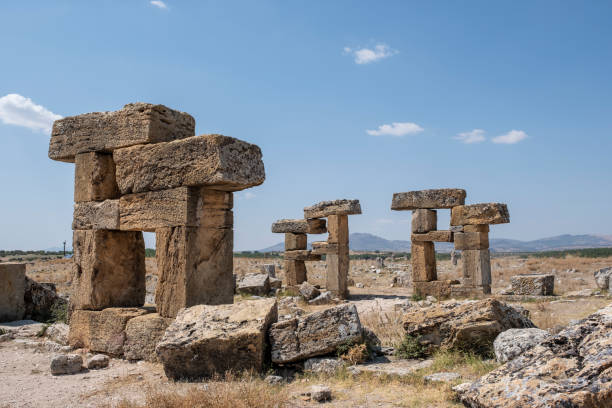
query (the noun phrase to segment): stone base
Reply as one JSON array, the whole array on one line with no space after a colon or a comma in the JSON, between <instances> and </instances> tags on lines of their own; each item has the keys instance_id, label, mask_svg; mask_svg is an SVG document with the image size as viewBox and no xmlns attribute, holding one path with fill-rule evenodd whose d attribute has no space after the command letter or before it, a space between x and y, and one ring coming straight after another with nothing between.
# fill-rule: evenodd
<instances>
[{"instance_id":1,"label":"stone base","mask_svg":"<svg viewBox=\"0 0 612 408\"><path fill-rule=\"evenodd\" d=\"M451 286L453 282L452 280L435 280L437 281L421 282L413 282L413 293L421 297L432 296L436 297L438 299L443 299L451 297Z\"/></svg>"}]
</instances>

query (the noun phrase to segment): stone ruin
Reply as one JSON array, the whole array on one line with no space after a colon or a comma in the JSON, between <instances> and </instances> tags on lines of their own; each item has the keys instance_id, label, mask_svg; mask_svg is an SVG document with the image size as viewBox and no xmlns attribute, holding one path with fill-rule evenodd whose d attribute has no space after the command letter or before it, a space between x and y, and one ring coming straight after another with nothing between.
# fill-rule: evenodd
<instances>
[{"instance_id":1,"label":"stone ruin","mask_svg":"<svg viewBox=\"0 0 612 408\"><path fill-rule=\"evenodd\" d=\"M432 295L441 298L452 296L471 296L491 293L491 272L489 246L489 224L509 223L509 214L506 204L496 203L488 203L465 205L466 192L462 189L432 189L393 194L391 210L412 210L411 254L412 274L414 293L420 296ZM438 280L437 274L434 242L453 242L455 250L461 250L462 268L462 281ZM450 230L437 230L437 209L451 209Z\"/></svg>"},{"instance_id":2,"label":"stone ruin","mask_svg":"<svg viewBox=\"0 0 612 408\"><path fill-rule=\"evenodd\" d=\"M54 123L49 149L51 159L75 164L73 259L72 291L70 300L71 320L71 343L89 347L95 335L92 330L97 323L110 319L121 323L145 313L141 308L145 301L145 247L142 231L156 232L156 254L159 278L155 295L155 305L160 318L173 318L180 309L198 304L224 304L233 302L233 192L262 184L266 176L259 146L230 137L216 134L195 136L195 120L190 114L173 110L161 105L134 103L114 112L91 113L60 119Z\"/></svg>"},{"instance_id":3,"label":"stone ruin","mask_svg":"<svg viewBox=\"0 0 612 408\"><path fill-rule=\"evenodd\" d=\"M285 250L284 254L286 283L287 287L297 288L302 282L307 281L307 276L305 261L315 261L321 259L321 255L325 254L327 266L326 289L338 297L344 299L348 296L349 242L348 215L361 214L361 207L359 201L342 199L333 201L324 201L309 207L304 208L304 219L285 219L279 220L272 224L272 233L285 233ZM312 242L312 250L307 250L307 234L320 234L329 232L327 241Z\"/></svg>"}]
</instances>

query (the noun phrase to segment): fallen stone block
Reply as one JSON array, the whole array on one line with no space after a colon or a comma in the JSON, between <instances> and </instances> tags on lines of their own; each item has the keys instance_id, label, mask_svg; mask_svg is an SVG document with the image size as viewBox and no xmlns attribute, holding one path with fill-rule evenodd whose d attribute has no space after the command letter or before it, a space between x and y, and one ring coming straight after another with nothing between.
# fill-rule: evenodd
<instances>
[{"instance_id":1,"label":"fallen stone block","mask_svg":"<svg viewBox=\"0 0 612 408\"><path fill-rule=\"evenodd\" d=\"M52 324L47 328L45 332L45 336L51 340L63 346L68 345L69 326L65 323L58 322Z\"/></svg>"},{"instance_id":2,"label":"fallen stone block","mask_svg":"<svg viewBox=\"0 0 612 408\"><path fill-rule=\"evenodd\" d=\"M424 282L422 281L417 281L413 282L414 289L413 292L417 295L421 297L433 296L439 299L443 299L451 297L451 285L455 282L451 280L435 280L433 281Z\"/></svg>"},{"instance_id":3,"label":"fallen stone block","mask_svg":"<svg viewBox=\"0 0 612 408\"><path fill-rule=\"evenodd\" d=\"M171 189L183 186L206 186L225 191L236 191L262 184L265 178L265 174L261 151L258 146L231 137L220 135L203 135L170 142L136 146L115 150L113 156L115 162L117 183L122 194Z\"/></svg>"},{"instance_id":4,"label":"fallen stone block","mask_svg":"<svg viewBox=\"0 0 612 408\"><path fill-rule=\"evenodd\" d=\"M433 242L412 242L411 247L412 278L413 282L422 281L432 281L437 279L435 251Z\"/></svg>"},{"instance_id":5,"label":"fallen stone block","mask_svg":"<svg viewBox=\"0 0 612 408\"><path fill-rule=\"evenodd\" d=\"M494 224L509 223L510 219L509 212L506 204L498 203L481 203L483 204L478 204L458 206L451 209L451 226L462 225L471 225Z\"/></svg>"},{"instance_id":6,"label":"fallen stone block","mask_svg":"<svg viewBox=\"0 0 612 408\"><path fill-rule=\"evenodd\" d=\"M452 301L439 303L427 308L410 309L403 315L403 325L407 335L414 337L422 344L445 349L453 349L485 354L491 353L493 349L493 342L499 333L512 328L527 328L534 327L533 323L518 309L493 299L487 299L478 301L469 301L461 303Z\"/></svg>"},{"instance_id":7,"label":"fallen stone block","mask_svg":"<svg viewBox=\"0 0 612 408\"><path fill-rule=\"evenodd\" d=\"M94 352L109 354L115 356L122 356L124 353L124 345L126 338L125 328L128 321L136 317L144 315L151 311L139 308L108 308L100 311L80 310L73 311L70 322L69 340L69 344L75 348L87 348Z\"/></svg>"},{"instance_id":8,"label":"fallen stone block","mask_svg":"<svg viewBox=\"0 0 612 408\"><path fill-rule=\"evenodd\" d=\"M26 265L18 263L0 263L0 322L13 321L21 320L25 314L25 305L24 298L26 286L25 271L26 273Z\"/></svg>"},{"instance_id":9,"label":"fallen stone block","mask_svg":"<svg viewBox=\"0 0 612 408\"><path fill-rule=\"evenodd\" d=\"M361 214L361 209L359 200L355 200L339 199L341 200L328 201L324 201L308 207L304 207L304 218L310 219L315 218L323 218L332 215L344 215Z\"/></svg>"},{"instance_id":10,"label":"fallen stone block","mask_svg":"<svg viewBox=\"0 0 612 408\"><path fill-rule=\"evenodd\" d=\"M516 275L511 277L510 281L512 289L512 294L517 295L551 296L552 296L554 291L554 282L555 276L551 274L527 274L523 275Z\"/></svg>"},{"instance_id":11,"label":"fallen stone block","mask_svg":"<svg viewBox=\"0 0 612 408\"><path fill-rule=\"evenodd\" d=\"M119 212L119 199L115 200L96 201L84 202L77 202L74 206L74 210L72 228L74 230L89 230L93 229L114 230L119 230L120 225Z\"/></svg>"},{"instance_id":12,"label":"fallen stone block","mask_svg":"<svg viewBox=\"0 0 612 408\"><path fill-rule=\"evenodd\" d=\"M51 137L48 154L50 159L74 163L76 154L90 152L111 152L116 149L140 144L166 142L195 135L195 119L186 113L173 110L161 105L156 105L145 103L134 103L125 105L121 110L110 112L98 112L63 118L54 122Z\"/></svg>"},{"instance_id":13,"label":"fallen stone block","mask_svg":"<svg viewBox=\"0 0 612 408\"><path fill-rule=\"evenodd\" d=\"M262 273L269 275L270 278L276 278L276 265L274 264L264 264L259 266L261 270Z\"/></svg>"},{"instance_id":14,"label":"fallen stone block","mask_svg":"<svg viewBox=\"0 0 612 408\"><path fill-rule=\"evenodd\" d=\"M82 356L75 354L69 354L65 355L60 355L56 356L51 360L50 369L52 375L58 375L75 374L81 371L83 363Z\"/></svg>"},{"instance_id":15,"label":"fallen stone block","mask_svg":"<svg viewBox=\"0 0 612 408\"><path fill-rule=\"evenodd\" d=\"M70 303L72 308L81 309L100 310L108 307L121 306L143 306L145 297L145 252L143 236L141 232L135 232L100 230L75 230L73 241L74 250L72 280Z\"/></svg>"},{"instance_id":16,"label":"fallen stone block","mask_svg":"<svg viewBox=\"0 0 612 408\"><path fill-rule=\"evenodd\" d=\"M356 307L348 304L331 308L301 317L291 319L272 325L269 334L272 357L272 362L279 364L289 363L335 352L338 346L347 342L360 340L362 331Z\"/></svg>"},{"instance_id":17,"label":"fallen stone block","mask_svg":"<svg viewBox=\"0 0 612 408\"><path fill-rule=\"evenodd\" d=\"M333 301L333 293L330 291L325 291L307 302L311 305L322 305L331 304Z\"/></svg>"},{"instance_id":18,"label":"fallen stone block","mask_svg":"<svg viewBox=\"0 0 612 408\"><path fill-rule=\"evenodd\" d=\"M455 233L454 240L454 248L457 250L470 250L489 249L489 238L487 232L464 232L459 233Z\"/></svg>"},{"instance_id":19,"label":"fallen stone block","mask_svg":"<svg viewBox=\"0 0 612 408\"><path fill-rule=\"evenodd\" d=\"M594 275L597 287L600 289L608 290L612 289L611 280L612 282L612 267L607 267L598 270L594 272Z\"/></svg>"},{"instance_id":20,"label":"fallen stone block","mask_svg":"<svg viewBox=\"0 0 612 408\"><path fill-rule=\"evenodd\" d=\"M233 204L232 194L228 192L194 187L180 187L174 189L123 195L119 201L119 211L120 229L130 231L147 231L154 232L158 229L178 226L189 227L196 227L214 225L218 228L233 228L233 212L231 211Z\"/></svg>"},{"instance_id":21,"label":"fallen stone block","mask_svg":"<svg viewBox=\"0 0 612 408\"><path fill-rule=\"evenodd\" d=\"M412 233L426 233L437 229L437 214L435 210L422 209L418 209L413 211L412 216Z\"/></svg>"},{"instance_id":22,"label":"fallen stone block","mask_svg":"<svg viewBox=\"0 0 612 408\"><path fill-rule=\"evenodd\" d=\"M114 199L119 197L119 192L115 177L115 166L111 153L90 152L75 155L75 177L74 200L76 203L94 201L101 201L109 199Z\"/></svg>"},{"instance_id":23,"label":"fallen stone block","mask_svg":"<svg viewBox=\"0 0 612 408\"><path fill-rule=\"evenodd\" d=\"M109 357L103 354L98 354L91 357L91 358L87 360L87 368L96 370L97 369L102 369L108 367L110 361Z\"/></svg>"},{"instance_id":24,"label":"fallen stone block","mask_svg":"<svg viewBox=\"0 0 612 408\"><path fill-rule=\"evenodd\" d=\"M134 317L128 321L125 328L124 357L129 361L142 360L152 362L157 362L158 360L155 348L163 336L167 328L172 322L172 318L165 318L156 313L150 313L140 316Z\"/></svg>"},{"instance_id":25,"label":"fallen stone block","mask_svg":"<svg viewBox=\"0 0 612 408\"><path fill-rule=\"evenodd\" d=\"M429 209L446 209L465 204L466 191L462 189L431 189L429 190L424 190L398 193L394 193L391 208L393 210L406 210Z\"/></svg>"},{"instance_id":26,"label":"fallen stone block","mask_svg":"<svg viewBox=\"0 0 612 408\"><path fill-rule=\"evenodd\" d=\"M317 297L320 293L319 289L317 288L313 285L306 281L303 281L299 287L299 291L301 296L306 300L308 301Z\"/></svg>"},{"instance_id":27,"label":"fallen stone block","mask_svg":"<svg viewBox=\"0 0 612 408\"><path fill-rule=\"evenodd\" d=\"M411 240L414 242L454 242L454 234L452 231L442 230L440 231L432 231L424 233L415 233L411 234Z\"/></svg>"},{"instance_id":28,"label":"fallen stone block","mask_svg":"<svg viewBox=\"0 0 612 408\"><path fill-rule=\"evenodd\" d=\"M277 307L275 299L261 299L241 302L229 305L199 305L181 310L174 321L168 328L156 349L157 354L164 367L165 374L171 379L186 379L206 377L231 371L236 373L245 370L261 371L265 360L266 334L269 326L277 320Z\"/></svg>"},{"instance_id":29,"label":"fallen stone block","mask_svg":"<svg viewBox=\"0 0 612 408\"><path fill-rule=\"evenodd\" d=\"M501 363L505 363L515 358L524 352L530 349L541 342L550 338L551 334L545 330L543 330L536 328L524 328L522 329L509 329L499 334L496 338L493 343L496 360Z\"/></svg>"},{"instance_id":30,"label":"fallen stone block","mask_svg":"<svg viewBox=\"0 0 612 408\"><path fill-rule=\"evenodd\" d=\"M56 289L55 284L51 283L40 283L26 277L26 287L24 296L25 308L25 318L40 321L47 321L53 317L54 308L61 309L67 307L67 300L58 295Z\"/></svg>"},{"instance_id":31,"label":"fallen stone block","mask_svg":"<svg viewBox=\"0 0 612 408\"><path fill-rule=\"evenodd\" d=\"M579 407L588 408L609 407L612 396L612 378L610 374L610 365L612 361L612 306L608 306L586 318L573 323L553 337L524 352L514 359L480 378L458 393L460 398L467 407L529 407L533 408L562 407Z\"/></svg>"},{"instance_id":32,"label":"fallen stone block","mask_svg":"<svg viewBox=\"0 0 612 408\"><path fill-rule=\"evenodd\" d=\"M265 274L257 273L250 273L243 276L240 280L237 285L237 293L245 295L249 295L264 296L269 293L271 288L270 285L269 275Z\"/></svg>"},{"instance_id":33,"label":"fallen stone block","mask_svg":"<svg viewBox=\"0 0 612 408\"><path fill-rule=\"evenodd\" d=\"M307 235L305 234L285 233L285 251L302 250L307 249Z\"/></svg>"}]
</instances>

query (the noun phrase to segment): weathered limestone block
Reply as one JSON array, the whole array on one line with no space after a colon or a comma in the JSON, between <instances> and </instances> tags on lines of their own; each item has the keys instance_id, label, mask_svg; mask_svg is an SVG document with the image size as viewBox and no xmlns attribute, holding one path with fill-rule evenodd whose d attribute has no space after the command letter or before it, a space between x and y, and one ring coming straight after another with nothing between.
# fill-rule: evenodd
<instances>
[{"instance_id":1,"label":"weathered limestone block","mask_svg":"<svg viewBox=\"0 0 612 408\"><path fill-rule=\"evenodd\" d=\"M362 328L355 305L346 304L317 312L304 316L283 321L272 325L269 332L269 336L273 363L281 364L304 360L308 358L335 352L338 346L347 342L360 340L362 333Z\"/></svg>"},{"instance_id":2,"label":"weathered limestone block","mask_svg":"<svg viewBox=\"0 0 612 408\"><path fill-rule=\"evenodd\" d=\"M269 293L271 288L270 283L270 279L269 275L265 274L257 273L250 273L243 276L237 284L236 289L237 293L249 295L265 296Z\"/></svg>"},{"instance_id":3,"label":"weathered limestone block","mask_svg":"<svg viewBox=\"0 0 612 408\"><path fill-rule=\"evenodd\" d=\"M488 224L483 224L481 225L468 225L457 227L458 228L462 228L462 231L457 231L460 232L470 232L487 233L491 230Z\"/></svg>"},{"instance_id":4,"label":"weathered limestone block","mask_svg":"<svg viewBox=\"0 0 612 408\"><path fill-rule=\"evenodd\" d=\"M129 320L126 325L125 330L126 337L124 345L124 355L127 360L143 360L153 362L157 362L158 360L155 348L157 344L163 336L165 331L172 321L172 319L163 317L156 313L151 313L136 317Z\"/></svg>"},{"instance_id":5,"label":"weathered limestone block","mask_svg":"<svg viewBox=\"0 0 612 408\"><path fill-rule=\"evenodd\" d=\"M586 318L573 323L551 338L542 342L505 364L475 381L460 393L460 399L466 406L478 408L491 407L506 407L513 408L526 407L537 408L560 407L573 407L590 408L609 407L612 400L612 378L610 369L612 361L612 306L608 306Z\"/></svg>"},{"instance_id":6,"label":"weathered limestone block","mask_svg":"<svg viewBox=\"0 0 612 408\"><path fill-rule=\"evenodd\" d=\"M229 228L197 227L173 227L156 229L156 255L159 279L156 289L155 301L158 313L165 317L174 317L180 309L199 304L215 304L232 303L234 290L233 275L233 230Z\"/></svg>"},{"instance_id":7,"label":"weathered limestone block","mask_svg":"<svg viewBox=\"0 0 612 408\"><path fill-rule=\"evenodd\" d=\"M24 296L26 287L26 265L17 263L0 263L0 322L21 320L24 316L25 310Z\"/></svg>"},{"instance_id":8,"label":"weathered limestone block","mask_svg":"<svg viewBox=\"0 0 612 408\"><path fill-rule=\"evenodd\" d=\"M52 317L53 307L64 307L68 304L67 300L58 295L55 284L53 283L39 283L25 276L25 281L26 281L24 298L25 306L25 319L31 319L37 321L47 321Z\"/></svg>"},{"instance_id":9,"label":"weathered limestone block","mask_svg":"<svg viewBox=\"0 0 612 408\"><path fill-rule=\"evenodd\" d=\"M77 230L102 229L107 230L119 230L119 199L110 200L100 201L79 202L74 204L74 211L72 229Z\"/></svg>"},{"instance_id":10,"label":"weathered limestone block","mask_svg":"<svg viewBox=\"0 0 612 408\"><path fill-rule=\"evenodd\" d=\"M304 261L292 260L285 260L284 264L286 285L290 287L296 286L307 280L307 270Z\"/></svg>"},{"instance_id":11,"label":"weathered limestone block","mask_svg":"<svg viewBox=\"0 0 612 408\"><path fill-rule=\"evenodd\" d=\"M328 253L326 256L327 269L326 284L326 289L335 295L343 299L348 296L348 280L349 264L350 260L349 255L349 238L348 215L328 215L328 233L329 231L328 242L331 244L337 244L338 250L336 253Z\"/></svg>"},{"instance_id":12,"label":"weathered limestone block","mask_svg":"<svg viewBox=\"0 0 612 408\"><path fill-rule=\"evenodd\" d=\"M293 250L289 251L284 251L284 260L310 261L317 261L321 260L321 256L316 254L312 254L311 250Z\"/></svg>"},{"instance_id":13,"label":"weathered limestone block","mask_svg":"<svg viewBox=\"0 0 612 408\"><path fill-rule=\"evenodd\" d=\"M431 189L429 190L424 190L398 193L394 193L391 208L393 210L405 210L428 209L446 209L465 204L466 191L462 189Z\"/></svg>"},{"instance_id":14,"label":"weathered limestone block","mask_svg":"<svg viewBox=\"0 0 612 408\"><path fill-rule=\"evenodd\" d=\"M413 282L413 286L414 288L413 292L417 295L424 298L427 296L433 296L439 299L443 299L451 297L451 285L455 282L451 280L435 280L426 282L418 281Z\"/></svg>"},{"instance_id":15,"label":"weathered limestone block","mask_svg":"<svg viewBox=\"0 0 612 408\"><path fill-rule=\"evenodd\" d=\"M494 224L509 223L510 219L509 212L506 204L498 203L484 203L480 204L476 204L453 207L451 211L451 225L471 225Z\"/></svg>"},{"instance_id":16,"label":"weathered limestone block","mask_svg":"<svg viewBox=\"0 0 612 408\"><path fill-rule=\"evenodd\" d=\"M70 322L69 345L78 348L87 348L94 352L99 352L109 354L115 356L122 356L124 352L124 346L126 339L125 327L129 320L141 316L146 315L150 311L140 308L108 308L100 311L82 310L76 310L72 313Z\"/></svg>"},{"instance_id":17,"label":"weathered limestone block","mask_svg":"<svg viewBox=\"0 0 612 408\"><path fill-rule=\"evenodd\" d=\"M306 281L304 281L299 287L299 292L302 297L307 301L309 301L315 298L320 295L320 293L319 289L310 283Z\"/></svg>"},{"instance_id":18,"label":"weathered limestone block","mask_svg":"<svg viewBox=\"0 0 612 408\"><path fill-rule=\"evenodd\" d=\"M511 277L510 281L512 289L512 293L516 295L550 296L552 296L554 291L554 280L555 276L551 274L526 274L524 275L516 275Z\"/></svg>"},{"instance_id":19,"label":"weathered limestone block","mask_svg":"<svg viewBox=\"0 0 612 408\"><path fill-rule=\"evenodd\" d=\"M426 233L437 229L437 213L435 210L423 209L418 209L413 211L412 216L412 233Z\"/></svg>"},{"instance_id":20,"label":"weathered limestone block","mask_svg":"<svg viewBox=\"0 0 612 408\"><path fill-rule=\"evenodd\" d=\"M133 232L98 230L75 230L73 236L73 245L74 251L71 295L70 300L72 308L98 310L115 306L143 306L146 290L145 285L145 249L143 236L141 232Z\"/></svg>"},{"instance_id":21,"label":"weathered limestone block","mask_svg":"<svg viewBox=\"0 0 612 408\"><path fill-rule=\"evenodd\" d=\"M88 152L75 155L75 179L74 202L100 201L110 199L118 198L119 192L115 177L115 166L111 153Z\"/></svg>"},{"instance_id":22,"label":"weathered limestone block","mask_svg":"<svg viewBox=\"0 0 612 408\"><path fill-rule=\"evenodd\" d=\"M283 233L306 234L321 234L327 232L325 219L318 219L282 219L273 223L271 229L273 233Z\"/></svg>"},{"instance_id":23,"label":"weathered limestone block","mask_svg":"<svg viewBox=\"0 0 612 408\"><path fill-rule=\"evenodd\" d=\"M331 215L344 215L361 214L361 209L359 200L355 200L339 199L341 200L328 201L324 201L308 207L304 207L304 217L308 219L315 218L320 218L327 217Z\"/></svg>"},{"instance_id":24,"label":"weathered limestone block","mask_svg":"<svg viewBox=\"0 0 612 408\"><path fill-rule=\"evenodd\" d=\"M63 375L76 374L82 370L83 360L81 356L77 354L61 354L53 357L50 366L50 370L52 375Z\"/></svg>"},{"instance_id":25,"label":"weathered limestone block","mask_svg":"<svg viewBox=\"0 0 612 408\"><path fill-rule=\"evenodd\" d=\"M435 249L433 242L412 242L411 249L412 278L413 282L433 281L437 279Z\"/></svg>"},{"instance_id":26,"label":"weathered limestone block","mask_svg":"<svg viewBox=\"0 0 612 408\"><path fill-rule=\"evenodd\" d=\"M596 283L597 287L600 289L608 290L612 289L612 267L607 267L594 271L594 276Z\"/></svg>"},{"instance_id":27,"label":"weathered limestone block","mask_svg":"<svg viewBox=\"0 0 612 408\"><path fill-rule=\"evenodd\" d=\"M307 248L307 235L305 234L285 233L285 251L304 250Z\"/></svg>"},{"instance_id":28,"label":"weathered limestone block","mask_svg":"<svg viewBox=\"0 0 612 408\"><path fill-rule=\"evenodd\" d=\"M231 137L220 135L202 135L165 143L135 146L114 151L113 156L116 166L117 183L122 194L169 189L184 186L207 186L219 190L236 191L262 184L265 178L265 174L261 151L258 146Z\"/></svg>"},{"instance_id":29,"label":"weathered limestone block","mask_svg":"<svg viewBox=\"0 0 612 408\"><path fill-rule=\"evenodd\" d=\"M524 328L535 327L530 319L524 316L521 310L493 299L461 303L457 302L442 302L428 308L409 309L403 316L403 325L407 335L417 338L419 342L448 349L456 349L465 351L488 352L492 350L494 340L499 333L512 328Z\"/></svg>"},{"instance_id":30,"label":"weathered limestone block","mask_svg":"<svg viewBox=\"0 0 612 408\"><path fill-rule=\"evenodd\" d=\"M327 241L317 241L312 243L312 253L315 254L320 254L337 253L339 247L337 243L331 243Z\"/></svg>"},{"instance_id":31,"label":"weathered limestone block","mask_svg":"<svg viewBox=\"0 0 612 408\"><path fill-rule=\"evenodd\" d=\"M497 361L501 363L505 363L515 358L527 350L532 348L543 341L548 339L552 336L548 331L535 328L525 328L521 329L509 329L499 334L494 341L494 351Z\"/></svg>"},{"instance_id":32,"label":"weathered limestone block","mask_svg":"<svg viewBox=\"0 0 612 408\"><path fill-rule=\"evenodd\" d=\"M349 239L348 216L344 215L330 215L328 218L328 230L329 234L328 239L328 243L336 243L339 247L346 246L348 247Z\"/></svg>"},{"instance_id":33,"label":"weathered limestone block","mask_svg":"<svg viewBox=\"0 0 612 408\"><path fill-rule=\"evenodd\" d=\"M487 232L463 232L461 233L456 233L454 239L454 246L456 250L487 249L489 248L489 238Z\"/></svg>"},{"instance_id":34,"label":"weathered limestone block","mask_svg":"<svg viewBox=\"0 0 612 408\"><path fill-rule=\"evenodd\" d=\"M490 254L488 249L484 249L482 250L466 250L462 251L462 260L463 282L466 286L491 286L491 275Z\"/></svg>"},{"instance_id":35,"label":"weathered limestone block","mask_svg":"<svg viewBox=\"0 0 612 408\"><path fill-rule=\"evenodd\" d=\"M63 118L54 122L49 149L49 158L67 162L74 162L76 154L88 152L111 152L116 149L140 144L164 142L189 137L195 134L195 119L186 113L173 110L161 105L156 105L145 103L133 103L125 105L121 110L110 112L98 112Z\"/></svg>"},{"instance_id":36,"label":"weathered limestone block","mask_svg":"<svg viewBox=\"0 0 612 408\"><path fill-rule=\"evenodd\" d=\"M439 231L432 231L425 233L413 233L411 236L411 240L414 242L453 242L454 236L452 231L444 230Z\"/></svg>"},{"instance_id":37,"label":"weathered limestone block","mask_svg":"<svg viewBox=\"0 0 612 408\"><path fill-rule=\"evenodd\" d=\"M180 311L175 320L168 328L156 348L157 355L163 364L166 375L173 379L208 377L217 374L222 374L227 371L238 372L249 370L262 371L267 344L266 337L267 330L277 319L277 308L276 299L261 299L241 302L229 305L198 305Z\"/></svg>"},{"instance_id":38,"label":"weathered limestone block","mask_svg":"<svg viewBox=\"0 0 612 408\"><path fill-rule=\"evenodd\" d=\"M207 224L217 226L221 228L233 228L233 213L231 209L233 205L232 193L223 191L194 187L181 187L173 189L124 195L119 199L119 217L121 230L146 231L152 232L159 228L163 228L179 226L196 227L203 226Z\"/></svg>"},{"instance_id":39,"label":"weathered limestone block","mask_svg":"<svg viewBox=\"0 0 612 408\"><path fill-rule=\"evenodd\" d=\"M327 232L326 223L326 219L312 218L307 220L308 225L308 229L307 233L310 234L323 234Z\"/></svg>"}]
</instances>

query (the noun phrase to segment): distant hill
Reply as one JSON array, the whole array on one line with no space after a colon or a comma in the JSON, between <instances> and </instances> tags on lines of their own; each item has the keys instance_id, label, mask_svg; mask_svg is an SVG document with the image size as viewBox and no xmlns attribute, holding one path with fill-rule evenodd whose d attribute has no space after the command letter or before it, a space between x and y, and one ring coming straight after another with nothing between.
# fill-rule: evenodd
<instances>
[{"instance_id":1,"label":"distant hill","mask_svg":"<svg viewBox=\"0 0 612 408\"><path fill-rule=\"evenodd\" d=\"M612 235L574 235L566 234L530 241L524 241L508 239L491 239L490 244L491 250L497 252L536 252L540 251L608 247L612 247ZM372 234L366 233L351 233L349 239L350 249L354 251L375 251L406 252L410 251L410 241L406 240L388 240ZM436 250L442 252L449 252L454 246L450 243L436 243ZM284 242L261 250L261 252L284 251Z\"/></svg>"}]
</instances>

